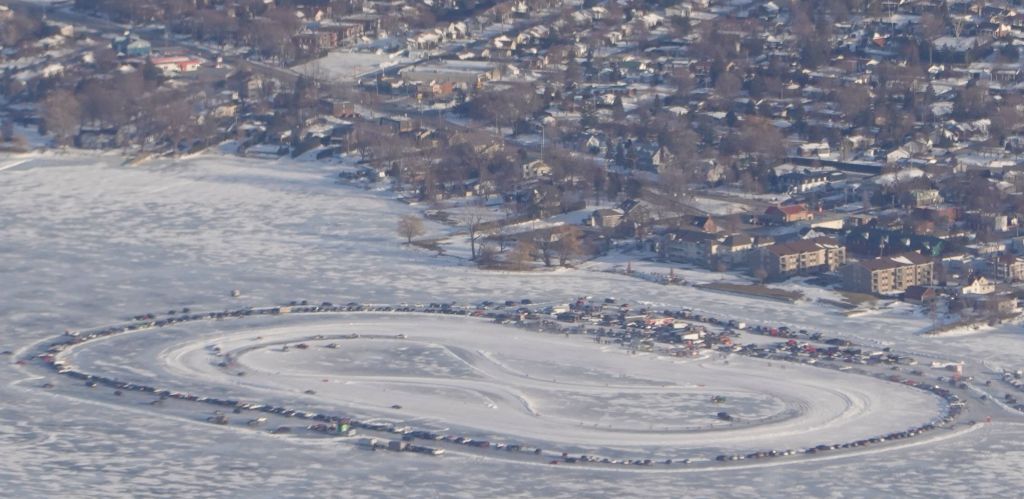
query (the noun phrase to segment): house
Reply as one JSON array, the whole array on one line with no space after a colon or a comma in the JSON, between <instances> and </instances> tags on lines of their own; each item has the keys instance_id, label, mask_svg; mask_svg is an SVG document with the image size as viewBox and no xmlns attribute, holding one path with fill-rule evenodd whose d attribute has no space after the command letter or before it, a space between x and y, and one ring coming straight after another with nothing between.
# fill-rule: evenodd
<instances>
[{"instance_id":1,"label":"house","mask_svg":"<svg viewBox=\"0 0 1024 499\"><path fill-rule=\"evenodd\" d=\"M886 160L886 164L890 164L890 165L909 158L911 156L909 152L902 148L896 148L885 155Z\"/></svg>"},{"instance_id":2,"label":"house","mask_svg":"<svg viewBox=\"0 0 1024 499\"><path fill-rule=\"evenodd\" d=\"M214 108L212 115L217 118L230 118L236 116L238 112L238 107L239 107L237 103L224 103L226 104L221 104Z\"/></svg>"},{"instance_id":3,"label":"house","mask_svg":"<svg viewBox=\"0 0 1024 499\"><path fill-rule=\"evenodd\" d=\"M102 128L82 127L75 139L75 146L84 149L105 149L118 146L118 128Z\"/></svg>"},{"instance_id":4,"label":"house","mask_svg":"<svg viewBox=\"0 0 1024 499\"><path fill-rule=\"evenodd\" d=\"M245 149L244 154L247 157L263 159L277 159L288 153L289 150L287 146L274 144L258 144Z\"/></svg>"},{"instance_id":5,"label":"house","mask_svg":"<svg viewBox=\"0 0 1024 499\"><path fill-rule=\"evenodd\" d=\"M184 56L170 56L166 57L156 57L151 59L152 64L166 75L172 75L185 72L192 72L198 70L202 63L200 59Z\"/></svg>"},{"instance_id":6,"label":"house","mask_svg":"<svg viewBox=\"0 0 1024 499\"><path fill-rule=\"evenodd\" d=\"M593 212L591 216L590 222L593 227L602 228L616 228L622 221L624 213L621 209L598 209Z\"/></svg>"},{"instance_id":7,"label":"house","mask_svg":"<svg viewBox=\"0 0 1024 499\"><path fill-rule=\"evenodd\" d=\"M708 216L684 216L676 219L674 225L680 228L699 231L709 233L716 233L721 232L712 217Z\"/></svg>"},{"instance_id":8,"label":"house","mask_svg":"<svg viewBox=\"0 0 1024 499\"><path fill-rule=\"evenodd\" d=\"M432 81L430 82L419 82L415 83L415 93L418 99L431 99L439 101L453 98L458 85L452 81L440 82Z\"/></svg>"},{"instance_id":9,"label":"house","mask_svg":"<svg viewBox=\"0 0 1024 499\"><path fill-rule=\"evenodd\" d=\"M323 32L332 32L336 45L349 40L362 36L364 32L364 27L361 23L342 23L326 25L321 25L319 30Z\"/></svg>"},{"instance_id":10,"label":"house","mask_svg":"<svg viewBox=\"0 0 1024 499\"><path fill-rule=\"evenodd\" d=\"M778 192L795 193L803 193L825 185L834 180L837 180L843 176L840 172L830 171L813 171L806 169L803 171L793 171L777 176L775 182L775 187Z\"/></svg>"},{"instance_id":11,"label":"house","mask_svg":"<svg viewBox=\"0 0 1024 499\"><path fill-rule=\"evenodd\" d=\"M1019 310L1018 302L1016 298L1010 295L988 295L979 298L973 302L973 307L974 311L980 313L990 313L1002 316L1016 314Z\"/></svg>"},{"instance_id":12,"label":"house","mask_svg":"<svg viewBox=\"0 0 1024 499\"><path fill-rule=\"evenodd\" d=\"M931 43L935 53L934 57L936 61L955 63L969 63L979 58L991 50L993 40L989 37L965 36L947 36L936 37Z\"/></svg>"},{"instance_id":13,"label":"house","mask_svg":"<svg viewBox=\"0 0 1024 499\"><path fill-rule=\"evenodd\" d=\"M414 121L414 120L408 117L400 117L396 118L390 117L382 117L380 120L380 125L390 127L394 133L408 133L418 129L418 125Z\"/></svg>"},{"instance_id":14,"label":"house","mask_svg":"<svg viewBox=\"0 0 1024 499\"><path fill-rule=\"evenodd\" d=\"M804 204L796 204L794 205L779 205L771 206L764 211L763 220L768 224L779 224L796 222L801 221L808 221L813 219L813 215Z\"/></svg>"},{"instance_id":15,"label":"house","mask_svg":"<svg viewBox=\"0 0 1024 499\"><path fill-rule=\"evenodd\" d=\"M846 249L834 239L825 237L821 237L813 239L803 239L766 246L757 250L753 256L752 268L762 268L770 278L777 279L800 274L835 271L846 262Z\"/></svg>"},{"instance_id":16,"label":"house","mask_svg":"<svg viewBox=\"0 0 1024 499\"><path fill-rule=\"evenodd\" d=\"M634 199L626 199L619 204L618 208L624 212L623 222L620 226L619 234L625 234L623 237L635 236L640 238L645 237L650 226L654 220L652 208L647 202ZM625 231L621 229L630 229Z\"/></svg>"},{"instance_id":17,"label":"house","mask_svg":"<svg viewBox=\"0 0 1024 499\"><path fill-rule=\"evenodd\" d=\"M924 304L930 303L936 299L938 295L933 287L914 285L915 286L910 286L904 291L903 300L911 303Z\"/></svg>"},{"instance_id":18,"label":"house","mask_svg":"<svg viewBox=\"0 0 1024 499\"><path fill-rule=\"evenodd\" d=\"M229 87L238 90L240 98L249 99L255 99L261 96L264 92L266 82L258 76L243 72L236 72L228 77Z\"/></svg>"},{"instance_id":19,"label":"house","mask_svg":"<svg viewBox=\"0 0 1024 499\"><path fill-rule=\"evenodd\" d=\"M932 259L916 253L906 253L901 255L889 257L883 257L851 263L840 268L844 286L848 290L866 293L879 294L889 294L905 291L909 286L922 285L932 285L934 277Z\"/></svg>"},{"instance_id":20,"label":"house","mask_svg":"<svg viewBox=\"0 0 1024 499\"><path fill-rule=\"evenodd\" d=\"M606 150L605 144L595 135L589 135L586 140L582 142L581 148L586 151L592 154L604 154Z\"/></svg>"},{"instance_id":21,"label":"house","mask_svg":"<svg viewBox=\"0 0 1024 499\"><path fill-rule=\"evenodd\" d=\"M320 104L323 113L331 116L347 118L348 117L352 117L356 115L355 106L352 102L346 101L340 101L332 99L323 99Z\"/></svg>"},{"instance_id":22,"label":"house","mask_svg":"<svg viewBox=\"0 0 1024 499\"><path fill-rule=\"evenodd\" d=\"M444 41L444 33L436 29L434 30L422 32L406 40L407 45L410 49L421 50L436 48L440 43Z\"/></svg>"},{"instance_id":23,"label":"house","mask_svg":"<svg viewBox=\"0 0 1024 499\"><path fill-rule=\"evenodd\" d=\"M649 160L654 169L659 173L664 173L666 170L672 163L675 157L665 146L661 146L652 154Z\"/></svg>"},{"instance_id":24,"label":"house","mask_svg":"<svg viewBox=\"0 0 1024 499\"><path fill-rule=\"evenodd\" d=\"M909 191L904 194L904 204L911 207L916 208L927 206L934 206L942 203L943 199L938 190L932 189L915 189Z\"/></svg>"},{"instance_id":25,"label":"house","mask_svg":"<svg viewBox=\"0 0 1024 499\"><path fill-rule=\"evenodd\" d=\"M147 41L140 38L128 32L124 36L113 39L112 48L120 54L130 57L145 57L151 54L151 44Z\"/></svg>"},{"instance_id":26,"label":"house","mask_svg":"<svg viewBox=\"0 0 1024 499\"><path fill-rule=\"evenodd\" d=\"M990 213L970 211L963 214L963 219L969 228L976 230L985 231L1004 232L1010 228L1010 219L1005 214L999 213Z\"/></svg>"},{"instance_id":27,"label":"house","mask_svg":"<svg viewBox=\"0 0 1024 499\"><path fill-rule=\"evenodd\" d=\"M545 217L572 210L565 210L567 206L561 194L555 186L543 183L540 183L530 189L520 194L520 202L526 204L528 216L537 217Z\"/></svg>"},{"instance_id":28,"label":"house","mask_svg":"<svg viewBox=\"0 0 1024 499\"><path fill-rule=\"evenodd\" d=\"M964 285L960 287L958 291L962 295L983 295L995 293L995 284L982 276L972 275L967 280Z\"/></svg>"},{"instance_id":29,"label":"house","mask_svg":"<svg viewBox=\"0 0 1024 499\"><path fill-rule=\"evenodd\" d=\"M552 173L552 168L542 160L535 160L522 165L522 175L524 179L532 179L550 176Z\"/></svg>"},{"instance_id":30,"label":"house","mask_svg":"<svg viewBox=\"0 0 1024 499\"><path fill-rule=\"evenodd\" d=\"M798 155L804 157L825 157L831 154L830 146L827 142L823 141L816 143L806 143L798 145Z\"/></svg>"},{"instance_id":31,"label":"house","mask_svg":"<svg viewBox=\"0 0 1024 499\"><path fill-rule=\"evenodd\" d=\"M300 53L310 55L319 53L337 47L338 43L337 33L332 31L309 31L296 34L292 37L293 44Z\"/></svg>"},{"instance_id":32,"label":"house","mask_svg":"<svg viewBox=\"0 0 1024 499\"><path fill-rule=\"evenodd\" d=\"M353 24L360 26L363 35L374 35L381 31L381 14L365 12L357 14L354 14L342 17L338 19L338 23Z\"/></svg>"}]
</instances>

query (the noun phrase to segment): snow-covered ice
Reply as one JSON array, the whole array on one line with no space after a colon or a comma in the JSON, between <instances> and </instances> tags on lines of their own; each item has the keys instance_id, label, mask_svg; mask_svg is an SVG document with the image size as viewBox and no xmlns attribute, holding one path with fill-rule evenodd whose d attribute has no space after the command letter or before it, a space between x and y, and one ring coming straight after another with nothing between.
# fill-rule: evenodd
<instances>
[{"instance_id":1,"label":"snow-covered ice","mask_svg":"<svg viewBox=\"0 0 1024 499\"><path fill-rule=\"evenodd\" d=\"M0 349L17 351L52 334L115 322L137 313L187 307L213 309L284 302L297 299L399 303L529 297L536 302L563 302L575 295L612 296L745 319L749 324L770 323L825 331L877 346L894 345L917 353L992 367L1019 368L1024 362L1019 325L1004 326L982 335L948 338L919 336L929 321L901 306L847 318L833 308L803 301L794 305L706 292L687 286L664 286L622 275L584 270L532 273L480 271L462 261L403 246L393 228L399 216L416 210L380 194L337 185L329 166L285 161L263 162L213 155L125 167L117 156L72 153L13 156L0 159L0 207ZM389 453L369 453L335 441L288 438L231 428L41 390L35 375L2 356L0 366L0 478L5 496L73 495L104 497L145 495L282 497L287 496L565 496L588 495L738 497L810 495L847 496L1015 496L1024 484L1018 470L1024 462L1024 425L1012 416L941 437L853 454L801 461L753 463L716 470L621 470L543 466L458 455L435 458ZM533 336L503 354L501 344L468 347L488 363L515 371L535 369L527 354L535 352L538 363L553 353ZM852 387L874 406L860 418L865 426L893 424L864 418L929 405L929 397L876 390L868 380ZM433 339L404 354L422 370L420 377L455 376L461 368ZM620 401L571 391L561 398L555 390L539 392L555 416ZM181 382L197 382L185 355L179 365L110 361L95 367L141 377L178 366ZM684 383L667 361L641 358L628 361L635 378ZM694 413L688 407L667 407L656 393L639 398L655 412ZM592 409L590 417L636 421L649 415L608 408L606 415ZM774 382L753 372L748 386L732 385L741 400L759 382ZM303 376L302 365L281 360L279 364L255 362ZM748 410L773 413L774 396L755 405L753 393ZM557 440L558 431L521 429L541 439ZM816 371L805 380L825 385L833 373ZM523 411L494 426L522 424ZM707 376L724 367L706 361ZM391 376L395 373L362 371L363 376ZM295 391L294 381L283 380L281 389ZM362 345L364 355L375 355L376 346ZM611 359L622 352L606 352L595 359ZM242 289L242 298L230 298L228 291ZM707 446L728 446L728 442L706 442ZM856 423L835 431L856 431ZM272 382L256 375L251 383Z\"/></svg>"}]
</instances>

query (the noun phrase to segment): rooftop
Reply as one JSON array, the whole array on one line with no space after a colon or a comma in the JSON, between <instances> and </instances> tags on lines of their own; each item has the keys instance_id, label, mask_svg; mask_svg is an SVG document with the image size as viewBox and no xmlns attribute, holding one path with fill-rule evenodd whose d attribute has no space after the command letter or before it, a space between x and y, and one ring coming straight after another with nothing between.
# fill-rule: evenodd
<instances>
[{"instance_id":1,"label":"rooftop","mask_svg":"<svg viewBox=\"0 0 1024 499\"><path fill-rule=\"evenodd\" d=\"M883 257L870 260L863 260L856 263L871 271L894 269L914 265L920 265L930 263L932 260L928 257L915 253L905 253L900 255L889 257Z\"/></svg>"}]
</instances>

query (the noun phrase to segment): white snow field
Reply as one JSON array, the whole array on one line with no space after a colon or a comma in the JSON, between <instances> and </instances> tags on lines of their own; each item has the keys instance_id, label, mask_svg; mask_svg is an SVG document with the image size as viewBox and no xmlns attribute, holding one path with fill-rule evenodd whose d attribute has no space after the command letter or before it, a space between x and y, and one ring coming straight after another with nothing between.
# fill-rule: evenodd
<instances>
[{"instance_id":1,"label":"white snow field","mask_svg":"<svg viewBox=\"0 0 1024 499\"><path fill-rule=\"evenodd\" d=\"M718 468L689 469L550 466L455 453L436 458L404 453L369 452L336 440L299 438L221 426L133 406L41 389L37 371L13 364L19 353L34 343L65 331L117 322L136 314L188 307L207 310L279 303L297 299L391 303L526 298L539 302L564 302L578 295L609 296L745 319L749 323L785 324L979 366L1016 368L1024 364L1024 337L1011 327L973 336L938 338L917 336L928 320L902 306L851 318L810 302L787 305L585 270L525 273L482 272L460 260L403 247L393 229L399 215L416 211L377 193L338 186L328 165L205 156L125 167L120 157L71 153L15 156L0 159L8 167L0 172L0 349L15 352L0 359L0 483L3 496L393 497L624 496L663 497L784 497L812 495L838 497L1015 497L1024 485L1024 426L1019 416L1007 413L993 422L886 447L803 460L752 462ZM930 396L869 378L810 368L760 366L756 360L669 360L631 355L588 342L502 329L467 319L341 315L269 321L210 322L175 335L173 330L125 335L86 344L69 353L82 366L139 380L155 377L218 394L243 392L288 402L407 420L415 409L423 423L435 421L477 432L628 452L640 448L668 456L672 449L725 449L758 439L765 445L826 434L845 437L905 428L933 417L938 402ZM330 351L312 343L308 350L281 352L271 339L354 329L408 334L408 340L357 340ZM240 356L248 375L229 379L203 350L213 339L225 349L240 347L260 335L269 343ZM693 428L710 424L704 397L709 392L726 394L731 410L754 420L703 432Z\"/></svg>"}]
</instances>

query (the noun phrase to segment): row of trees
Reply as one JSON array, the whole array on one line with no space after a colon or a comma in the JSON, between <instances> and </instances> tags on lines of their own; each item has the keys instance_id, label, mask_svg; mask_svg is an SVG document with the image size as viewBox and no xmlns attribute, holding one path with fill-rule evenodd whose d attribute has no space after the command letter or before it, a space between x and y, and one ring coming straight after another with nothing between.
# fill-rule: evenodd
<instances>
[{"instance_id":1,"label":"row of trees","mask_svg":"<svg viewBox=\"0 0 1024 499\"><path fill-rule=\"evenodd\" d=\"M202 114L204 92L202 88L169 88L161 86L162 76L148 61L147 66L133 72L116 72L111 75L88 76L77 81L65 81L46 94L39 104L45 130L53 135L58 145L69 145L83 128L98 130L116 130L121 141L117 146L136 144L165 145L174 151L195 141L205 141L216 133L216 122Z\"/></svg>"},{"instance_id":2,"label":"row of trees","mask_svg":"<svg viewBox=\"0 0 1024 499\"><path fill-rule=\"evenodd\" d=\"M548 229L517 235L511 247L506 251L502 249L502 243L488 241L481 245L476 261L483 268L506 268L516 270L529 270L535 261L541 261L545 267L560 266L568 266L574 261L589 254L584 246L582 232L578 228L570 227L564 230L556 230Z\"/></svg>"},{"instance_id":3,"label":"row of trees","mask_svg":"<svg viewBox=\"0 0 1024 499\"><path fill-rule=\"evenodd\" d=\"M457 217L460 224L466 231L471 248L471 259L477 262L481 267L490 268L498 267L525 270L529 268L531 263L538 260L548 267L556 265L565 266L587 254L583 241L583 233L579 228L572 226L562 226L537 230L505 236L500 227L493 229L500 233L488 237L481 243L484 237L486 216L482 209L470 208ZM412 244L415 239L426 233L423 219L414 215L405 215L400 218L396 227L398 235L406 240L406 244ZM515 242L509 247L510 240Z\"/></svg>"},{"instance_id":4,"label":"row of trees","mask_svg":"<svg viewBox=\"0 0 1024 499\"><path fill-rule=\"evenodd\" d=\"M295 14L295 6L303 3L282 1L272 3L261 0L239 0L226 10L219 2L188 0L75 0L75 8L90 13L99 13L120 22L137 24L162 23L175 32L189 35L199 40L220 44L230 43L250 47L265 57L274 57L287 61L293 60L298 53L291 38L301 26L301 20Z\"/></svg>"}]
</instances>

